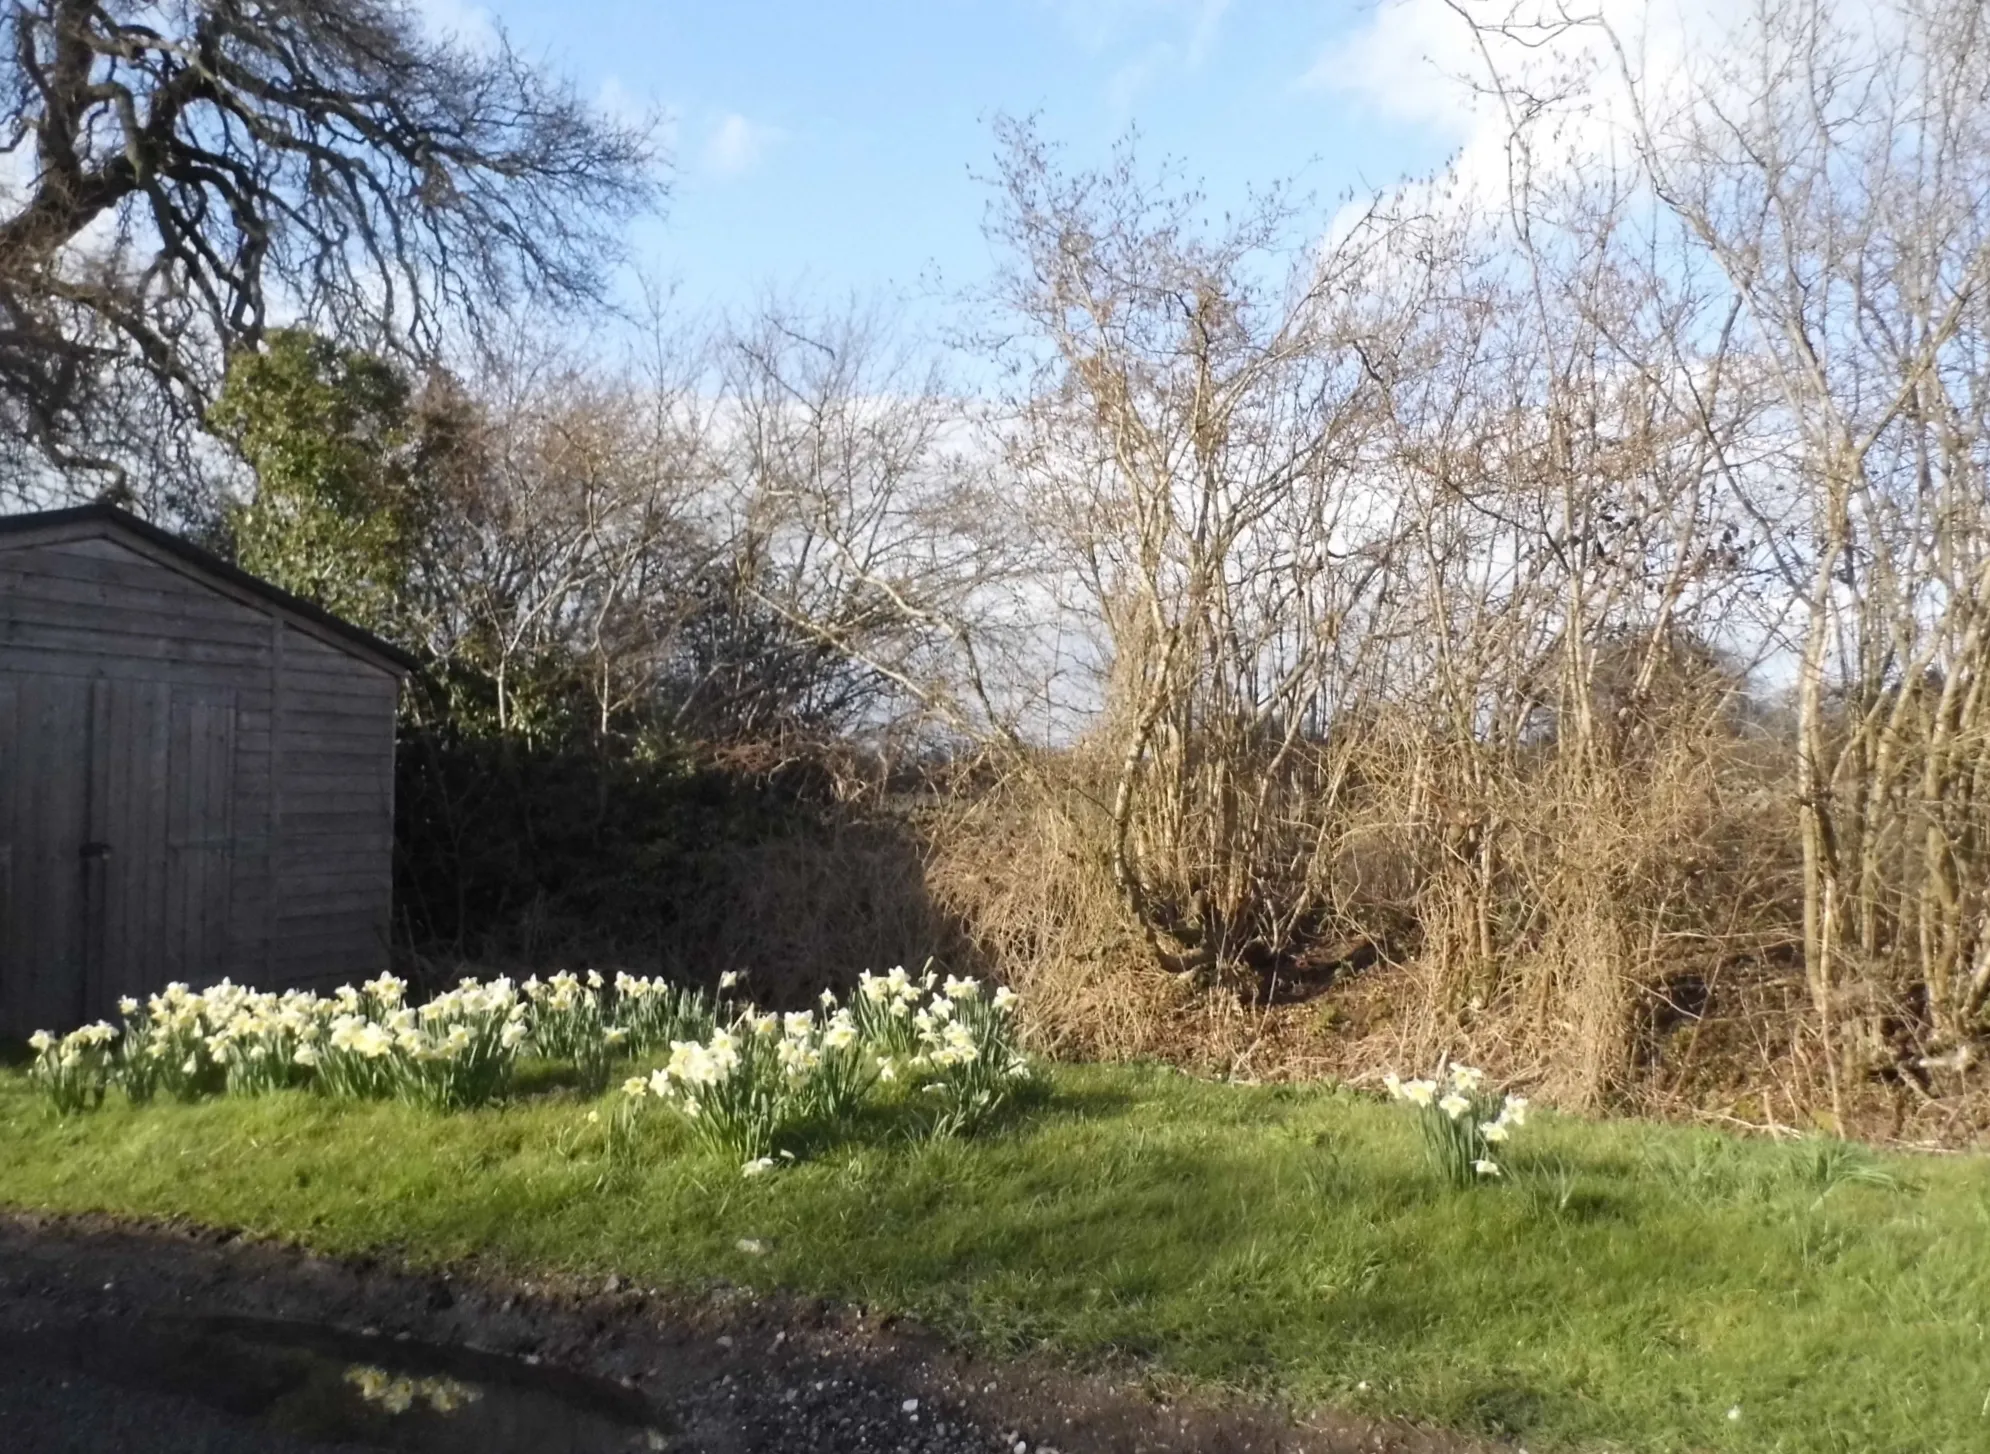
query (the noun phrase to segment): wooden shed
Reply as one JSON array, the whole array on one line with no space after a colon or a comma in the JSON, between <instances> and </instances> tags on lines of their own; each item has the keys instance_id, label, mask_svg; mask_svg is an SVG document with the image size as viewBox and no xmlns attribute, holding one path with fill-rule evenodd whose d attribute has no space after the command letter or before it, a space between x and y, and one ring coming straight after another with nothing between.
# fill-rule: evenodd
<instances>
[{"instance_id":1,"label":"wooden shed","mask_svg":"<svg viewBox=\"0 0 1990 1454\"><path fill-rule=\"evenodd\" d=\"M396 648L119 509L95 506L0 518L0 1036L112 1017L116 1000L182 980L200 987L225 976L261 988L324 984L375 974L387 965L390 932L395 724L400 683L413 663Z\"/></svg>"}]
</instances>

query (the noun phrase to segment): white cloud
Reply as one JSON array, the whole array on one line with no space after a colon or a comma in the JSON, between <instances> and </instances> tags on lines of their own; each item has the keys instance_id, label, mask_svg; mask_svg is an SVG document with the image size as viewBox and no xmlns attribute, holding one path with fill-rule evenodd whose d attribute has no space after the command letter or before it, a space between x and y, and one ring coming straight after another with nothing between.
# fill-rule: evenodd
<instances>
[{"instance_id":1,"label":"white cloud","mask_svg":"<svg viewBox=\"0 0 1990 1454\"><path fill-rule=\"evenodd\" d=\"M1134 54L1114 68L1107 82L1107 101L1114 110L1128 111L1142 90L1169 73L1184 74L1199 71L1216 47L1232 0L1063 0L1059 7L1065 25L1083 48L1099 54L1128 46Z\"/></svg>"},{"instance_id":2,"label":"white cloud","mask_svg":"<svg viewBox=\"0 0 1990 1454\"><path fill-rule=\"evenodd\" d=\"M1184 51L1186 63L1190 70L1198 69L1216 44L1223 20L1230 6L1231 0L1199 0L1194 20Z\"/></svg>"},{"instance_id":3,"label":"white cloud","mask_svg":"<svg viewBox=\"0 0 1990 1454\"><path fill-rule=\"evenodd\" d=\"M737 176L753 168L784 135L779 128L751 121L737 112L725 114L714 126L705 143L703 157L707 170L721 176Z\"/></svg>"},{"instance_id":4,"label":"white cloud","mask_svg":"<svg viewBox=\"0 0 1990 1454\"><path fill-rule=\"evenodd\" d=\"M1544 0L1385 0L1364 26L1331 44L1304 75L1304 84L1350 95L1379 117L1422 129L1456 150L1448 176L1456 195L1483 203L1505 196L1513 118L1488 83L1496 76L1508 88L1557 98L1552 136L1558 153L1534 158L1537 166L1604 153L1622 144L1631 115L1613 35L1649 95L1669 89L1680 77L1690 55L1718 42L1737 16L1727 0L1595 0L1581 8ZM1557 25L1558 17L1576 14L1596 23ZM1509 32L1473 28L1466 15L1486 26L1508 23Z\"/></svg>"}]
</instances>

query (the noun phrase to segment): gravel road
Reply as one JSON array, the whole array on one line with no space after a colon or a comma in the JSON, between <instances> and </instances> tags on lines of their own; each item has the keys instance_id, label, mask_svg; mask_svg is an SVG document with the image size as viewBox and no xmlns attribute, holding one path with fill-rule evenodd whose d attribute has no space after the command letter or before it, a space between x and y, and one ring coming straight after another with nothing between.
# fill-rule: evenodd
<instances>
[{"instance_id":1,"label":"gravel road","mask_svg":"<svg viewBox=\"0 0 1990 1454\"><path fill-rule=\"evenodd\" d=\"M1358 1418L1315 1416L1301 1422L1265 1405L1164 1400L1131 1379L1075 1374L1042 1360L996 1361L963 1356L917 1329L866 1317L861 1310L720 1293L697 1301L664 1297L613 1278L591 1286L514 1281L464 1270L421 1275L378 1261L344 1261L198 1229L0 1214L0 1425L8 1450L161 1454L398 1449L553 1454L630 1449L703 1454L1467 1454L1493 1454L1496 1446Z\"/></svg>"}]
</instances>

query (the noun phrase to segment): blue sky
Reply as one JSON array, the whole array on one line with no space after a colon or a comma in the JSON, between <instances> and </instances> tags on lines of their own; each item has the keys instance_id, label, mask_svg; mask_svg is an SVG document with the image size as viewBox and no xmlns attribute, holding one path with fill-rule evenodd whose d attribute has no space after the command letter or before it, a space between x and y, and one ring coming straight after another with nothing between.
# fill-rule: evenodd
<instances>
[{"instance_id":1,"label":"blue sky","mask_svg":"<svg viewBox=\"0 0 1990 1454\"><path fill-rule=\"evenodd\" d=\"M1356 42L1391 21L1381 0L644 0L424 0L434 24L471 33L494 18L522 51L550 62L607 105L665 114L676 164L668 215L633 234L638 262L650 273L678 283L686 304L738 306L769 287L818 296L919 297L933 277L950 286L975 281L990 265L980 229L986 193L970 174L988 169L991 115L1034 113L1077 162L1101 158L1130 124L1139 126L1144 154L1175 159L1221 203L1252 185L1295 176L1329 208L1343 190L1369 191L1441 162L1459 139L1429 107L1393 104Z\"/></svg>"}]
</instances>

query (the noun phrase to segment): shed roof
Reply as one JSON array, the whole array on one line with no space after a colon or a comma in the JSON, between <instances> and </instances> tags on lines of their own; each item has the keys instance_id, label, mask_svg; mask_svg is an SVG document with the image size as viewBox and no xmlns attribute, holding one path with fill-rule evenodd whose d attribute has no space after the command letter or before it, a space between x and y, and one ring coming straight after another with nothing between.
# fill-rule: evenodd
<instances>
[{"instance_id":1,"label":"shed roof","mask_svg":"<svg viewBox=\"0 0 1990 1454\"><path fill-rule=\"evenodd\" d=\"M397 673L405 674L418 670L419 661L403 649L236 566L217 555L114 505L99 503L61 509L0 516L0 549L25 542L28 537L49 535L114 537L124 535L171 557L221 589L249 593L339 644Z\"/></svg>"}]
</instances>

